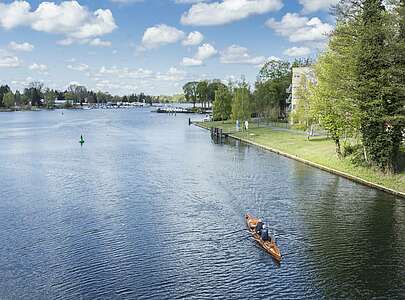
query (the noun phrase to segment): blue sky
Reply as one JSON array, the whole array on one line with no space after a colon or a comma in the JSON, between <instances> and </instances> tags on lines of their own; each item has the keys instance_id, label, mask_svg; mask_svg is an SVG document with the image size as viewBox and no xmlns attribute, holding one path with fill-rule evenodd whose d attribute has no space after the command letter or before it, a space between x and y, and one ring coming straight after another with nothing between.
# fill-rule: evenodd
<instances>
[{"instance_id":1,"label":"blue sky","mask_svg":"<svg viewBox=\"0 0 405 300\"><path fill-rule=\"evenodd\" d=\"M107 91L116 94L123 94L144 92L155 95L178 93L185 82L192 80L209 79L238 79L243 74L250 82L254 80L262 64L270 58L291 59L301 57L314 56L323 49L327 40L326 34L333 29L334 20L328 13L328 8L337 0L152 0L44 1L0 1L0 83L7 83L14 89L22 89L31 81L41 81L50 88L64 89L71 83L82 84L93 90Z\"/></svg>"}]
</instances>

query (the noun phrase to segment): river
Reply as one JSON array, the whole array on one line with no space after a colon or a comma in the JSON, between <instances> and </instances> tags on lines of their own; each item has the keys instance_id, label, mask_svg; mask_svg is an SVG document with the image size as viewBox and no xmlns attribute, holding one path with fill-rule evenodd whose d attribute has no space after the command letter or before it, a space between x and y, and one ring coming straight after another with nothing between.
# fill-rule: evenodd
<instances>
[{"instance_id":1,"label":"river","mask_svg":"<svg viewBox=\"0 0 405 300\"><path fill-rule=\"evenodd\" d=\"M188 115L172 116L152 113L147 109L105 110L33 112L0 113L0 299L284 299L339 299L369 299L374 298L405 299L405 201L401 199L266 151L232 141L219 145L212 142L208 132L188 124ZM257 246L244 229L244 216L246 212L265 218L273 229L284 258L280 265ZM85 141L82 148L78 142L82 133Z\"/></svg>"}]
</instances>

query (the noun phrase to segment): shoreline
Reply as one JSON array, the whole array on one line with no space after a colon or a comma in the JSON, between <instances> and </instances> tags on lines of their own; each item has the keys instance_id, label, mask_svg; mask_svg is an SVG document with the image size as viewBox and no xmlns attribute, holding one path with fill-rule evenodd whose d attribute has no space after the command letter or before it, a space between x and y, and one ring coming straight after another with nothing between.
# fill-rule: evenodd
<instances>
[{"instance_id":1,"label":"shoreline","mask_svg":"<svg viewBox=\"0 0 405 300\"><path fill-rule=\"evenodd\" d=\"M242 142L248 144L252 145L264 150L272 152L277 154L300 162L313 167L317 168L335 175L343 177L352 181L390 194L405 199L405 193L397 190L392 189L382 185L375 183L354 175L329 167L320 164L297 156L277 149L272 147L261 144L245 138L239 137L233 134L228 134L228 136L234 139ZM197 122L192 122L192 124L198 127L206 130L210 130L210 128L204 126Z\"/></svg>"}]
</instances>

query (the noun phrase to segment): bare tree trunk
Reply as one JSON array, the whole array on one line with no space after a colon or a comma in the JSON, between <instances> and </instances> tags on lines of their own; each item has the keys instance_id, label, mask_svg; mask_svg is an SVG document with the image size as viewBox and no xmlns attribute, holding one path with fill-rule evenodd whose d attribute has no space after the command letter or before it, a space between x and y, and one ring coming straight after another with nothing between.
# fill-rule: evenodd
<instances>
[{"instance_id":1,"label":"bare tree trunk","mask_svg":"<svg viewBox=\"0 0 405 300\"><path fill-rule=\"evenodd\" d=\"M335 140L336 152L337 155L339 159L340 158L342 157L340 142L339 138L336 138Z\"/></svg>"},{"instance_id":2,"label":"bare tree trunk","mask_svg":"<svg viewBox=\"0 0 405 300\"><path fill-rule=\"evenodd\" d=\"M369 162L368 159L367 152L365 147L363 144L363 148L364 158L367 163Z\"/></svg>"}]
</instances>

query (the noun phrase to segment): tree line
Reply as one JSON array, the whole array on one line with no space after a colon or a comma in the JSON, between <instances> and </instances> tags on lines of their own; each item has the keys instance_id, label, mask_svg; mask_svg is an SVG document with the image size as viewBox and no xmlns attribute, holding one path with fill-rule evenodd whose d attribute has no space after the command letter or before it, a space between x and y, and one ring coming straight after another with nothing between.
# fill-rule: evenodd
<instances>
[{"instance_id":1,"label":"tree line","mask_svg":"<svg viewBox=\"0 0 405 300\"><path fill-rule=\"evenodd\" d=\"M121 96L113 95L105 92L88 90L85 86L77 85L70 85L65 91L61 91L45 87L43 83L39 82L32 82L21 92L17 89L14 93L8 85L0 85L0 107L11 108L16 106L19 107L24 107L31 106L38 107L55 108L55 100L69 100L65 106L78 105L85 103L91 104L113 102L111 103L123 102L127 102L131 103L136 102L148 103L151 104L156 102L160 99L143 93L137 94L133 94Z\"/></svg>"},{"instance_id":2,"label":"tree line","mask_svg":"<svg viewBox=\"0 0 405 300\"><path fill-rule=\"evenodd\" d=\"M183 88L186 100L194 104L201 103L201 107L210 107L212 104L213 112L213 117L216 121L220 120L224 121L229 119L242 121L250 119L254 115L258 121L262 120L271 121L287 121L288 89L291 83L293 67L308 66L312 64L312 60L308 58L306 59L297 59L292 62L277 60L271 60L265 63L258 75L253 90L243 77L239 80L235 82L230 80L226 84L220 80L192 82L185 84Z\"/></svg>"},{"instance_id":3,"label":"tree line","mask_svg":"<svg viewBox=\"0 0 405 300\"><path fill-rule=\"evenodd\" d=\"M258 75L253 90L243 79L239 82L226 84L217 81L216 87L207 81L189 83L184 86L185 98L194 103L213 103L213 120L245 120L254 116L259 120L280 120L285 121L289 118L300 124L308 130L315 125L326 130L335 143L338 157L350 156L353 163L376 168L386 173L393 173L400 169L400 148L405 135L405 0L342 0L334 7L337 23L326 48L315 61L307 59L292 62L276 60L269 61L263 66ZM303 76L296 108L287 116L287 100L290 96L289 88L292 82L292 68L301 66L311 66L315 74L315 82Z\"/></svg>"},{"instance_id":4,"label":"tree line","mask_svg":"<svg viewBox=\"0 0 405 300\"><path fill-rule=\"evenodd\" d=\"M212 104L214 100L215 96L215 92L223 85L222 80L217 79L210 81L206 80L200 81L193 81L186 83L183 87L184 96L185 100L189 103L193 103L194 108L196 103L200 103L203 108L209 108Z\"/></svg>"},{"instance_id":5,"label":"tree line","mask_svg":"<svg viewBox=\"0 0 405 300\"><path fill-rule=\"evenodd\" d=\"M299 119L305 119L308 125L319 124L328 131L335 143L337 156L341 157L350 154L354 163L375 167L386 173L392 173L399 170L399 162L400 148L404 138L405 114L405 0L382 1L378 0L342 0L335 8L337 23L326 50L320 55L314 67L316 78L315 84L304 78L302 85L309 87L302 89L297 111Z\"/></svg>"}]
</instances>

